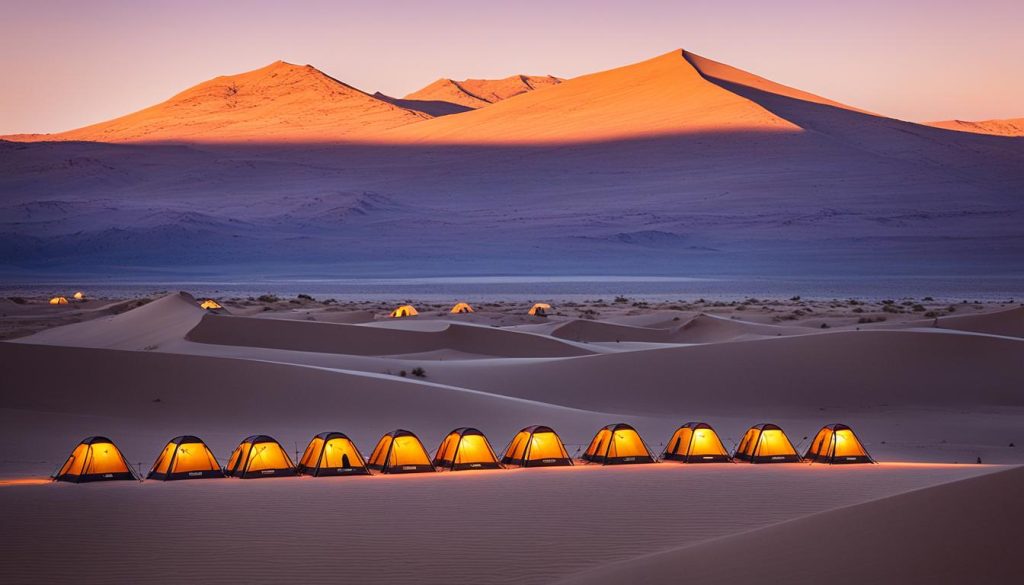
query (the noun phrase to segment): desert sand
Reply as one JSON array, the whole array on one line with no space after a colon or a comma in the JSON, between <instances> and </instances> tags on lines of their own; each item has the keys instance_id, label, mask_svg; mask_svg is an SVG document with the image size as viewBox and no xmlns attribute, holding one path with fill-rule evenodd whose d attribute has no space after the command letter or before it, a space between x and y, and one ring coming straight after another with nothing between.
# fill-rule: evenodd
<instances>
[{"instance_id":1,"label":"desert sand","mask_svg":"<svg viewBox=\"0 0 1024 585\"><path fill-rule=\"evenodd\" d=\"M952 120L933 122L927 122L931 126L952 130L982 134L1013 137L1024 137L1024 118L1013 118L1011 119L1000 119L977 121Z\"/></svg>"},{"instance_id":2,"label":"desert sand","mask_svg":"<svg viewBox=\"0 0 1024 585\"><path fill-rule=\"evenodd\" d=\"M908 539L906 563L889 556L850 575L900 575L899 582L974 575L1002 576L1010 565L995 562L1024 513L1013 497L1020 490L1024 419L1024 308L1016 304L810 300L691 301L684 306L632 301L558 304L548 318L527 317L525 303L479 302L473 314L451 315L444 306L419 303L420 316L389 320L387 305L372 301L328 304L316 299L277 300L221 299L225 311L205 312L189 294L174 293L153 299L98 299L52 308L36 297L4 308L7 335L36 331L0 342L0 436L6 446L0 465L0 502L6 514L0 534L5 582L29 582L44 568L55 580L176 582L214 578L270 583L301 577L311 582L410 583L477 583L622 582L622 574L637 575L651 583L674 581L683 566L710 582L740 582L769 568L797 579L831 575L827 557L807 563L806 552L822 542L825 531L848 536L840 554L872 554L880 531L893 543ZM767 421L780 424L800 450L823 423L848 422L880 464L854 466L721 464L551 468L343 478L218 479L164 483L55 484L43 482L84 435L107 435L145 472L169 437L188 433L203 437L222 464L241 437L257 433L274 435L294 456L316 432L345 431L366 456L381 434L399 427L417 432L431 453L447 431L467 424L481 429L500 452L518 429L535 423L554 426L573 456L607 423L628 422L659 452L675 428L688 420L710 421L730 449L749 425ZM924 565L939 547L963 545L963 529L972 554L942 556L938 565ZM765 538L774 543L743 562L734 551ZM178 538L173 555L160 554L169 538ZM953 513L930 514L934 501Z\"/></svg>"}]
</instances>

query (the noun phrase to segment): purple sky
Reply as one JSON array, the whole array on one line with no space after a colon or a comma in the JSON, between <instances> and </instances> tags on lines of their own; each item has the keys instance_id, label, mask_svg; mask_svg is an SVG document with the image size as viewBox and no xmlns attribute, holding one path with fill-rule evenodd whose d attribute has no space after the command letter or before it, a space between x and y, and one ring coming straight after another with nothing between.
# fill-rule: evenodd
<instances>
[{"instance_id":1,"label":"purple sky","mask_svg":"<svg viewBox=\"0 0 1024 585\"><path fill-rule=\"evenodd\" d=\"M5 82L0 90L0 133L60 131L115 117L155 103L213 76L251 70L278 59L312 65L361 89L403 96L439 77L503 77L514 73L549 74L570 77L635 62L681 47L775 80L862 108L910 120L1024 117L1024 0L830 2L795 0L687 1L521 0L514 2L392 0L384 3L317 0L283 2L51 0L8 4L0 21L0 58Z\"/></svg>"}]
</instances>

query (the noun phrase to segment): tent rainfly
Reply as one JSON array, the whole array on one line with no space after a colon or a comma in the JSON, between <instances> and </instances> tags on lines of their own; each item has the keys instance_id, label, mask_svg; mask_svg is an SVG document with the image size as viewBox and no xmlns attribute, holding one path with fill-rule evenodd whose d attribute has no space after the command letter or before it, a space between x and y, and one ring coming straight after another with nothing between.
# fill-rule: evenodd
<instances>
[{"instance_id":1,"label":"tent rainfly","mask_svg":"<svg viewBox=\"0 0 1024 585\"><path fill-rule=\"evenodd\" d=\"M212 299L206 299L200 303L200 308L207 310L215 310L224 308L218 302Z\"/></svg>"},{"instance_id":2,"label":"tent rainfly","mask_svg":"<svg viewBox=\"0 0 1024 585\"><path fill-rule=\"evenodd\" d=\"M486 437L478 430L474 428L457 428L449 433L442 442L438 449L433 461L433 466L453 471L479 469L499 469L501 466Z\"/></svg>"},{"instance_id":3,"label":"tent rainfly","mask_svg":"<svg viewBox=\"0 0 1024 585\"><path fill-rule=\"evenodd\" d=\"M84 439L78 444L61 468L52 478L56 481L62 481L76 483L117 480L136 480L137 476L115 444L109 438L98 436L92 436Z\"/></svg>"},{"instance_id":4,"label":"tent rainfly","mask_svg":"<svg viewBox=\"0 0 1024 585\"><path fill-rule=\"evenodd\" d=\"M316 477L328 476L369 475L363 458L356 446L347 436L339 432L324 432L313 437L304 452L297 467L298 473Z\"/></svg>"},{"instance_id":5,"label":"tent rainfly","mask_svg":"<svg viewBox=\"0 0 1024 585\"><path fill-rule=\"evenodd\" d=\"M532 316L546 317L549 311L551 311L551 305L546 303L536 303L529 309L528 314Z\"/></svg>"},{"instance_id":6,"label":"tent rainfly","mask_svg":"<svg viewBox=\"0 0 1024 585\"><path fill-rule=\"evenodd\" d=\"M412 432L401 429L397 429L386 434L380 439L371 455L367 468L390 474L430 472L435 471L429 456L418 437Z\"/></svg>"},{"instance_id":7,"label":"tent rainfly","mask_svg":"<svg viewBox=\"0 0 1024 585\"><path fill-rule=\"evenodd\" d=\"M414 316L418 315L418 311L414 307L410 305L402 305L393 310L390 314L390 318L396 318Z\"/></svg>"},{"instance_id":8,"label":"tent rainfly","mask_svg":"<svg viewBox=\"0 0 1024 585\"><path fill-rule=\"evenodd\" d=\"M73 298L78 301L82 301L85 300L85 295L82 291L78 291L73 294Z\"/></svg>"},{"instance_id":9,"label":"tent rainfly","mask_svg":"<svg viewBox=\"0 0 1024 585\"><path fill-rule=\"evenodd\" d=\"M254 435L244 439L232 454L225 472L226 475L245 479L295 475L295 469L293 463L279 443L271 437L264 435Z\"/></svg>"},{"instance_id":10,"label":"tent rainfly","mask_svg":"<svg viewBox=\"0 0 1024 585\"><path fill-rule=\"evenodd\" d=\"M779 426L772 424L760 424L752 427L746 432L740 443L734 456L735 459L752 463L776 463L799 462L800 458L792 444L784 432Z\"/></svg>"},{"instance_id":11,"label":"tent rainfly","mask_svg":"<svg viewBox=\"0 0 1024 585\"><path fill-rule=\"evenodd\" d=\"M686 463L701 463L730 462L731 458L716 432L709 424L702 422L688 422L675 432L669 442L663 455L663 459L680 461Z\"/></svg>"},{"instance_id":12,"label":"tent rainfly","mask_svg":"<svg viewBox=\"0 0 1024 585\"><path fill-rule=\"evenodd\" d=\"M501 462L504 464L515 465L522 467L555 466L568 466L573 464L560 438L554 430L546 426L531 426L523 429L517 433L507 447Z\"/></svg>"},{"instance_id":13,"label":"tent rainfly","mask_svg":"<svg viewBox=\"0 0 1024 585\"><path fill-rule=\"evenodd\" d=\"M214 455L202 440L195 436L181 436L171 439L159 456L148 474L146 479L163 480L176 480L210 478L222 478L224 474Z\"/></svg>"},{"instance_id":14,"label":"tent rainfly","mask_svg":"<svg viewBox=\"0 0 1024 585\"><path fill-rule=\"evenodd\" d=\"M617 464L655 463L655 459L638 433L632 426L624 423L618 423L609 425L599 430L581 458L587 461L606 465Z\"/></svg>"},{"instance_id":15,"label":"tent rainfly","mask_svg":"<svg viewBox=\"0 0 1024 585\"><path fill-rule=\"evenodd\" d=\"M873 463L873 460L851 428L843 424L836 423L825 426L817 433L803 459L807 461L834 464L846 464Z\"/></svg>"},{"instance_id":16,"label":"tent rainfly","mask_svg":"<svg viewBox=\"0 0 1024 585\"><path fill-rule=\"evenodd\" d=\"M68 298L61 296L57 296L53 297L49 300L49 305L64 305L69 304Z\"/></svg>"},{"instance_id":17,"label":"tent rainfly","mask_svg":"<svg viewBox=\"0 0 1024 585\"><path fill-rule=\"evenodd\" d=\"M454 305L450 312L450 313L454 314L469 313L473 313L474 309L466 302L459 302Z\"/></svg>"}]
</instances>

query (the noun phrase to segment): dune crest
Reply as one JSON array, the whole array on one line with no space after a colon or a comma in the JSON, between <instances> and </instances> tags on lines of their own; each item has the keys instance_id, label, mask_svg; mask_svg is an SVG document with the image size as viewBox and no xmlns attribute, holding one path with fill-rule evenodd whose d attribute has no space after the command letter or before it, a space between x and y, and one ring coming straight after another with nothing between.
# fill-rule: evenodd
<instances>
[{"instance_id":1,"label":"dune crest","mask_svg":"<svg viewBox=\"0 0 1024 585\"><path fill-rule=\"evenodd\" d=\"M279 61L262 68L235 75L220 76L192 87L159 104L113 120L57 134L29 136L22 139L39 140L121 142L227 142L262 140L285 141L314 141L337 140L375 132L428 118L426 114L405 109L372 96L329 76L309 65L302 66Z\"/></svg>"},{"instance_id":2,"label":"dune crest","mask_svg":"<svg viewBox=\"0 0 1024 585\"><path fill-rule=\"evenodd\" d=\"M474 109L487 106L521 94L563 83L563 79L552 76L535 76L518 74L501 79L469 79L458 81L447 78L438 79L427 86L405 96L405 100L432 100L448 102Z\"/></svg>"}]
</instances>

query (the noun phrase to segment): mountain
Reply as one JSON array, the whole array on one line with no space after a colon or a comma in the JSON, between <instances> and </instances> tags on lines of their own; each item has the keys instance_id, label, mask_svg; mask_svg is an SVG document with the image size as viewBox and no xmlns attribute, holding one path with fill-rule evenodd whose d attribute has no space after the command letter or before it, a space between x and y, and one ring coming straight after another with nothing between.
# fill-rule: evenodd
<instances>
[{"instance_id":1,"label":"mountain","mask_svg":"<svg viewBox=\"0 0 1024 585\"><path fill-rule=\"evenodd\" d=\"M511 97L556 85L565 80L552 76L540 76L514 75L503 79L470 79L459 81L446 78L442 78L419 90L408 95L403 99L414 100L441 101L459 105L471 109L476 109L505 100Z\"/></svg>"},{"instance_id":2,"label":"mountain","mask_svg":"<svg viewBox=\"0 0 1024 585\"><path fill-rule=\"evenodd\" d=\"M155 106L109 121L57 134L24 136L19 138L35 140L134 142L330 141L369 135L394 127L423 120L427 115L400 107L369 95L329 76L309 65L301 66L278 61L265 67L245 73L218 77L190 88Z\"/></svg>"},{"instance_id":3,"label":"mountain","mask_svg":"<svg viewBox=\"0 0 1024 585\"><path fill-rule=\"evenodd\" d=\"M728 275L863 276L901 278L1024 274L1024 140L947 130L896 120L774 82L680 49L637 64L576 78L479 108L433 118L354 90L323 76L322 83L358 105L326 123L338 140L315 133L292 144L255 144L244 140L179 139L176 144L74 142L0 143L0 275L133 274L372 276L498 274L723 276ZM309 116L302 103L321 101L303 89L251 106L254 111L295 106L295 117ZM246 119L281 131L317 127L246 115ZM383 120L354 130L350 113L387 113ZM163 118L179 137L187 136L187 111ZM234 108L209 116L216 120L233 120Z\"/></svg>"},{"instance_id":4,"label":"mountain","mask_svg":"<svg viewBox=\"0 0 1024 585\"><path fill-rule=\"evenodd\" d=\"M930 126L958 131L1001 136L1018 137L1024 136L1024 118L1015 118L1013 119L999 119L979 121L968 121L954 120L931 122L925 123Z\"/></svg>"}]
</instances>

